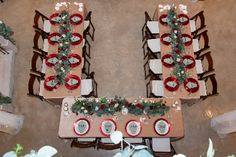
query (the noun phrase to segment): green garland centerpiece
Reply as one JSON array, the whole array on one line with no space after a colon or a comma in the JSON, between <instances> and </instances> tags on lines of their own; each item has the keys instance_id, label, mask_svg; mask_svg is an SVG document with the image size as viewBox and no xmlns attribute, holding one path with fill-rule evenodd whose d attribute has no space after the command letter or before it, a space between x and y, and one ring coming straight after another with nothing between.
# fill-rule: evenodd
<instances>
[{"instance_id":1,"label":"green garland centerpiece","mask_svg":"<svg viewBox=\"0 0 236 157\"><path fill-rule=\"evenodd\" d=\"M187 77L182 57L185 53L184 45L182 41L181 25L178 19L178 16L176 12L174 7L173 7L168 11L167 16L168 14L168 24L171 29L170 33L172 52L171 52L172 54L175 66L173 72L179 83L179 84L183 84L184 81Z\"/></svg>"},{"instance_id":2,"label":"green garland centerpiece","mask_svg":"<svg viewBox=\"0 0 236 157\"><path fill-rule=\"evenodd\" d=\"M55 68L57 75L57 81L62 85L64 84L66 76L69 73L70 65L69 59L68 59L70 51L70 44L71 40L70 40L72 35L70 25L70 16L68 11L65 10L60 13L61 18L59 26L60 27L59 32L62 36L59 40L58 56L58 60L59 60Z\"/></svg>"},{"instance_id":3,"label":"green garland centerpiece","mask_svg":"<svg viewBox=\"0 0 236 157\"><path fill-rule=\"evenodd\" d=\"M15 43L15 41L12 37L12 36L14 33L10 27L6 25L3 21L0 21L0 35L4 37L5 39L11 41L14 45Z\"/></svg>"},{"instance_id":4,"label":"green garland centerpiece","mask_svg":"<svg viewBox=\"0 0 236 157\"><path fill-rule=\"evenodd\" d=\"M139 100L139 101L135 100L134 102L128 102L125 98L117 97L109 99L105 97L99 98L101 99L95 98L96 99L87 98L89 99L76 100L76 101L71 108L73 113L78 113L86 115L91 115L95 114L100 117L100 116L105 115L111 115L113 116L116 112L120 112L124 115L129 114L127 113L132 114L136 116L143 115L143 114L149 116L161 115L162 116L169 111L169 106L166 106L164 100L154 101Z\"/></svg>"},{"instance_id":5,"label":"green garland centerpiece","mask_svg":"<svg viewBox=\"0 0 236 157\"><path fill-rule=\"evenodd\" d=\"M0 105L7 104L7 103L11 103L11 98L6 96L2 95L2 93L0 93Z\"/></svg>"}]
</instances>

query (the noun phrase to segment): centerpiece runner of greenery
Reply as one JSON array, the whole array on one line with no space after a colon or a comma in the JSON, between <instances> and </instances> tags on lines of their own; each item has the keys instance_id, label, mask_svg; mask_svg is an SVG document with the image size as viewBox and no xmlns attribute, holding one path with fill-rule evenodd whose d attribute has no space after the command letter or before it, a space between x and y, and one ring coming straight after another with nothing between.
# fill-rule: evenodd
<instances>
[{"instance_id":1,"label":"centerpiece runner of greenery","mask_svg":"<svg viewBox=\"0 0 236 157\"><path fill-rule=\"evenodd\" d=\"M169 106L166 106L164 101L163 100L155 101L148 101L142 100L140 101L128 102L125 98L117 97L109 99L104 97L103 97L99 99L97 98L93 99L89 98L88 99L76 100L72 107L72 112L74 113L78 113L88 115L96 114L97 116L108 115L113 115L117 112L122 112L123 116L129 113L134 115L137 116L142 115L146 115L150 116L150 115L154 116L158 114L162 116L166 114L165 113L169 111Z\"/></svg>"},{"instance_id":2,"label":"centerpiece runner of greenery","mask_svg":"<svg viewBox=\"0 0 236 157\"><path fill-rule=\"evenodd\" d=\"M179 83L179 84L183 84L184 80L187 78L185 68L183 62L182 55L186 54L185 53L184 45L182 41L181 25L179 21L178 16L176 12L174 7L173 7L168 11L167 16L168 14L168 24L171 29L170 33L172 52L171 51L175 65L173 73L176 77Z\"/></svg>"},{"instance_id":3,"label":"centerpiece runner of greenery","mask_svg":"<svg viewBox=\"0 0 236 157\"><path fill-rule=\"evenodd\" d=\"M0 93L0 105L4 104L11 103L11 98L6 96L2 95L2 93Z\"/></svg>"},{"instance_id":4,"label":"centerpiece runner of greenery","mask_svg":"<svg viewBox=\"0 0 236 157\"><path fill-rule=\"evenodd\" d=\"M5 39L11 41L14 45L15 43L15 42L13 38L11 37L14 33L10 27L6 25L3 21L0 21L0 35L4 37Z\"/></svg>"},{"instance_id":5,"label":"centerpiece runner of greenery","mask_svg":"<svg viewBox=\"0 0 236 157\"><path fill-rule=\"evenodd\" d=\"M59 26L60 27L59 32L62 36L59 40L58 56L58 60L59 60L56 66L55 67L57 79L60 84L63 85L65 81L66 76L69 72L70 64L68 57L69 57L70 49L70 40L72 35L70 25L70 16L68 11L65 10L60 13L61 18Z\"/></svg>"}]
</instances>

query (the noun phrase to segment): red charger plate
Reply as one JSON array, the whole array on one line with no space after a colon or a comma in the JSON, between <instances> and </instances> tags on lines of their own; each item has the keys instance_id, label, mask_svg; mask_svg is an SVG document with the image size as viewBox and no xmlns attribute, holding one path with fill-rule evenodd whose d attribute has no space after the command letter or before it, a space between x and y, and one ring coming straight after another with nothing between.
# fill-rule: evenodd
<instances>
[{"instance_id":1,"label":"red charger plate","mask_svg":"<svg viewBox=\"0 0 236 157\"><path fill-rule=\"evenodd\" d=\"M78 25L82 23L83 21L83 16L81 14L75 13L77 14L72 14L70 17L70 23L74 25ZM80 18L80 20L75 22L71 19L74 17L76 17L76 16Z\"/></svg>"},{"instance_id":2,"label":"red charger plate","mask_svg":"<svg viewBox=\"0 0 236 157\"><path fill-rule=\"evenodd\" d=\"M179 22L183 25L187 25L189 22L189 17L185 14L180 14L179 13L178 18L181 18L182 17L187 19L187 21L181 22L181 21Z\"/></svg>"},{"instance_id":3,"label":"red charger plate","mask_svg":"<svg viewBox=\"0 0 236 157\"><path fill-rule=\"evenodd\" d=\"M186 65L185 64L185 68L190 69L194 67L195 65L195 60L192 56L188 55L185 55L182 59L184 64L184 60L187 59L191 60L194 62L192 64Z\"/></svg>"},{"instance_id":4,"label":"red charger plate","mask_svg":"<svg viewBox=\"0 0 236 157\"><path fill-rule=\"evenodd\" d=\"M161 136L165 136L166 135L170 132L171 126L169 122L168 120L167 122L167 120L163 118L160 118L156 120L154 124L154 129L157 134ZM158 121L162 121L161 120L166 122L168 126L168 131L164 134L159 133L156 129L156 124Z\"/></svg>"},{"instance_id":5,"label":"red charger plate","mask_svg":"<svg viewBox=\"0 0 236 157\"><path fill-rule=\"evenodd\" d=\"M182 34L182 37L186 37L190 38L190 41L183 44L186 46L190 46L192 43L192 37L190 35L186 34Z\"/></svg>"},{"instance_id":6,"label":"red charger plate","mask_svg":"<svg viewBox=\"0 0 236 157\"><path fill-rule=\"evenodd\" d=\"M104 132L103 132L102 127L102 123L105 121L109 121L114 124L115 128L114 132L115 131L117 130L117 126L115 121L112 119L105 119L105 120L101 122L100 126L100 130L101 134L104 134L103 135L108 137L109 136L111 135L109 134L108 134Z\"/></svg>"},{"instance_id":7,"label":"red charger plate","mask_svg":"<svg viewBox=\"0 0 236 157\"><path fill-rule=\"evenodd\" d=\"M174 61L172 55L168 54L167 54L163 56L161 62L162 60L162 63L164 66L169 68L174 66ZM165 60L167 58L172 58L173 62L172 64L167 64L169 63L164 62L164 58Z\"/></svg>"},{"instance_id":8,"label":"red charger plate","mask_svg":"<svg viewBox=\"0 0 236 157\"><path fill-rule=\"evenodd\" d=\"M139 135L141 133L142 129L141 123L137 120L131 120L127 122L125 128L127 134L131 137L135 137ZM128 125L130 122L136 122L140 123L140 131L135 135L131 135L128 131L127 129Z\"/></svg>"},{"instance_id":9,"label":"red charger plate","mask_svg":"<svg viewBox=\"0 0 236 157\"><path fill-rule=\"evenodd\" d=\"M176 91L179 87L178 80L174 77L169 77L165 79L164 84L164 85L167 90L173 92L171 91ZM173 88L167 85L168 81L169 83L170 81L174 81L174 82L178 84Z\"/></svg>"},{"instance_id":10,"label":"red charger plate","mask_svg":"<svg viewBox=\"0 0 236 157\"><path fill-rule=\"evenodd\" d=\"M74 75L68 75L65 80L65 85L67 89L72 90L73 90L79 87L80 85L80 78L78 76ZM68 84L68 82L70 79L74 79L78 81L78 83L73 85L72 86Z\"/></svg>"},{"instance_id":11,"label":"red charger plate","mask_svg":"<svg viewBox=\"0 0 236 157\"><path fill-rule=\"evenodd\" d=\"M78 45L82 42L83 39L82 36L78 33L72 33L72 36L75 36L80 38L81 39L75 42L71 42L71 45L75 45L73 46Z\"/></svg>"},{"instance_id":12,"label":"red charger plate","mask_svg":"<svg viewBox=\"0 0 236 157\"><path fill-rule=\"evenodd\" d=\"M77 120L73 125L73 129L74 133L81 136L82 135L83 135L87 134L90 129L90 124L88 120L84 118L81 118ZM77 123L80 121L83 120L87 122L88 124L88 128L86 132L85 133L81 134L80 133L76 131Z\"/></svg>"},{"instance_id":13,"label":"red charger plate","mask_svg":"<svg viewBox=\"0 0 236 157\"><path fill-rule=\"evenodd\" d=\"M47 82L54 80L55 80L56 76L51 76L47 77L44 81L44 88L48 90L48 91L52 91L54 89L58 88L59 84L58 82L55 86L51 87L52 86L47 86Z\"/></svg>"},{"instance_id":14,"label":"red charger plate","mask_svg":"<svg viewBox=\"0 0 236 157\"><path fill-rule=\"evenodd\" d=\"M52 67L56 65L54 64L53 64L47 61L50 59L56 57L57 59L58 54L54 53L52 54L50 54L46 57L45 62L48 67Z\"/></svg>"},{"instance_id":15,"label":"red charger plate","mask_svg":"<svg viewBox=\"0 0 236 157\"><path fill-rule=\"evenodd\" d=\"M169 36L170 38L170 34L168 33L164 33L166 34L161 35L161 41L163 44L168 46L168 44L169 46L171 42L168 42L164 41L164 37L165 38Z\"/></svg>"},{"instance_id":16,"label":"red charger plate","mask_svg":"<svg viewBox=\"0 0 236 157\"><path fill-rule=\"evenodd\" d=\"M198 81L192 78L187 78L186 80L185 78L184 85L185 88L188 92L193 93L194 93L198 91L199 87ZM191 82L197 84L197 87L193 88L188 88L187 85L188 82Z\"/></svg>"},{"instance_id":17,"label":"red charger plate","mask_svg":"<svg viewBox=\"0 0 236 157\"><path fill-rule=\"evenodd\" d=\"M165 18L167 18L168 15L166 14L162 14L159 18L160 23L163 25L168 25L168 23L163 21L162 19Z\"/></svg>"},{"instance_id":18,"label":"red charger plate","mask_svg":"<svg viewBox=\"0 0 236 157\"><path fill-rule=\"evenodd\" d=\"M54 45L57 43L58 45L59 41L52 41L51 38L55 36L57 36L61 37L62 35L59 33L56 32L49 34L48 39L49 44Z\"/></svg>"},{"instance_id":19,"label":"red charger plate","mask_svg":"<svg viewBox=\"0 0 236 157\"><path fill-rule=\"evenodd\" d=\"M71 65L69 66L73 68L80 65L82 61L81 56L77 54L70 54L69 56L69 60L71 58L75 58L79 60L79 62L73 64L69 64Z\"/></svg>"},{"instance_id":20,"label":"red charger plate","mask_svg":"<svg viewBox=\"0 0 236 157\"><path fill-rule=\"evenodd\" d=\"M59 13L55 13L53 14L49 17L50 24L51 23L53 25L59 24L60 22L53 21L52 19L55 17L60 17L60 14Z\"/></svg>"}]
</instances>

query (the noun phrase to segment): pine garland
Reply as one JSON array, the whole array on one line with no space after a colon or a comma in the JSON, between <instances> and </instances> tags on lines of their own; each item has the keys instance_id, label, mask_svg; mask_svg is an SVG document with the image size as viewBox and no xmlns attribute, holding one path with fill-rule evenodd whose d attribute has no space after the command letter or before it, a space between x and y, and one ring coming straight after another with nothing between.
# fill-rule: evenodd
<instances>
[{"instance_id":1,"label":"pine garland","mask_svg":"<svg viewBox=\"0 0 236 157\"><path fill-rule=\"evenodd\" d=\"M11 98L6 96L2 95L2 93L0 93L0 105L3 104L11 103Z\"/></svg>"},{"instance_id":2,"label":"pine garland","mask_svg":"<svg viewBox=\"0 0 236 157\"><path fill-rule=\"evenodd\" d=\"M187 78L187 77L182 57L185 53L184 45L182 41L181 25L178 20L178 16L173 6L168 12L168 24L171 29L171 33L170 31L171 36L170 36L171 38L172 54L175 66L174 69L173 73L176 77L178 81L179 84L183 84L185 79Z\"/></svg>"},{"instance_id":3,"label":"pine garland","mask_svg":"<svg viewBox=\"0 0 236 157\"><path fill-rule=\"evenodd\" d=\"M5 22L0 21L0 35L4 37L5 39L10 41L14 44L15 44L15 40L11 37L14 33L11 28L4 23Z\"/></svg>"},{"instance_id":4,"label":"pine garland","mask_svg":"<svg viewBox=\"0 0 236 157\"><path fill-rule=\"evenodd\" d=\"M76 100L76 101L71 108L73 113L79 113L87 115L91 115L95 114L100 117L100 116L105 115L113 115L117 112L122 112L122 114L126 114L128 113L132 114L136 116L142 115L144 114L150 116L161 115L161 116L165 115L165 113L169 111L169 107L164 104L166 103L162 100L158 101L159 102L153 101L146 101L142 100L138 102L137 101L133 102L132 103L127 101L126 99L119 97L115 96L117 97L110 99L103 97L99 99L94 99L88 98L90 99Z\"/></svg>"},{"instance_id":5,"label":"pine garland","mask_svg":"<svg viewBox=\"0 0 236 157\"><path fill-rule=\"evenodd\" d=\"M58 59L59 61L55 67L55 68L57 75L57 79L60 84L63 85L65 81L66 76L69 72L70 67L70 63L68 59L69 54L70 50L70 39L72 35L71 32L70 23L70 19L69 12L64 10L65 11L62 11L60 15L61 17L60 24L60 28L59 32L62 36L59 40L59 49Z\"/></svg>"}]
</instances>

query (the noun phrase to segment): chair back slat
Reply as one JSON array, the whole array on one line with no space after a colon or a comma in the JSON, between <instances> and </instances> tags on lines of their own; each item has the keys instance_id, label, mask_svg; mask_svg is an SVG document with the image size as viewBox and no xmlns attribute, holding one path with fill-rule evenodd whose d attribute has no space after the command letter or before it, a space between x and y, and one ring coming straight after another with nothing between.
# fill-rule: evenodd
<instances>
[{"instance_id":1,"label":"chair back slat","mask_svg":"<svg viewBox=\"0 0 236 157\"><path fill-rule=\"evenodd\" d=\"M204 81L205 79L206 84L209 80L212 86L212 91L207 91L207 97L217 95L219 94L217 90L217 81L215 77L215 74L212 74L207 76L202 78Z\"/></svg>"},{"instance_id":2,"label":"chair back slat","mask_svg":"<svg viewBox=\"0 0 236 157\"><path fill-rule=\"evenodd\" d=\"M34 26L39 28L39 21L41 17L42 21L43 23L45 20L49 20L49 18L48 17L44 15L40 12L37 10L35 10L34 22Z\"/></svg>"},{"instance_id":3,"label":"chair back slat","mask_svg":"<svg viewBox=\"0 0 236 157\"><path fill-rule=\"evenodd\" d=\"M151 21L151 18L147 12L145 10L145 24L147 21Z\"/></svg>"}]
</instances>

